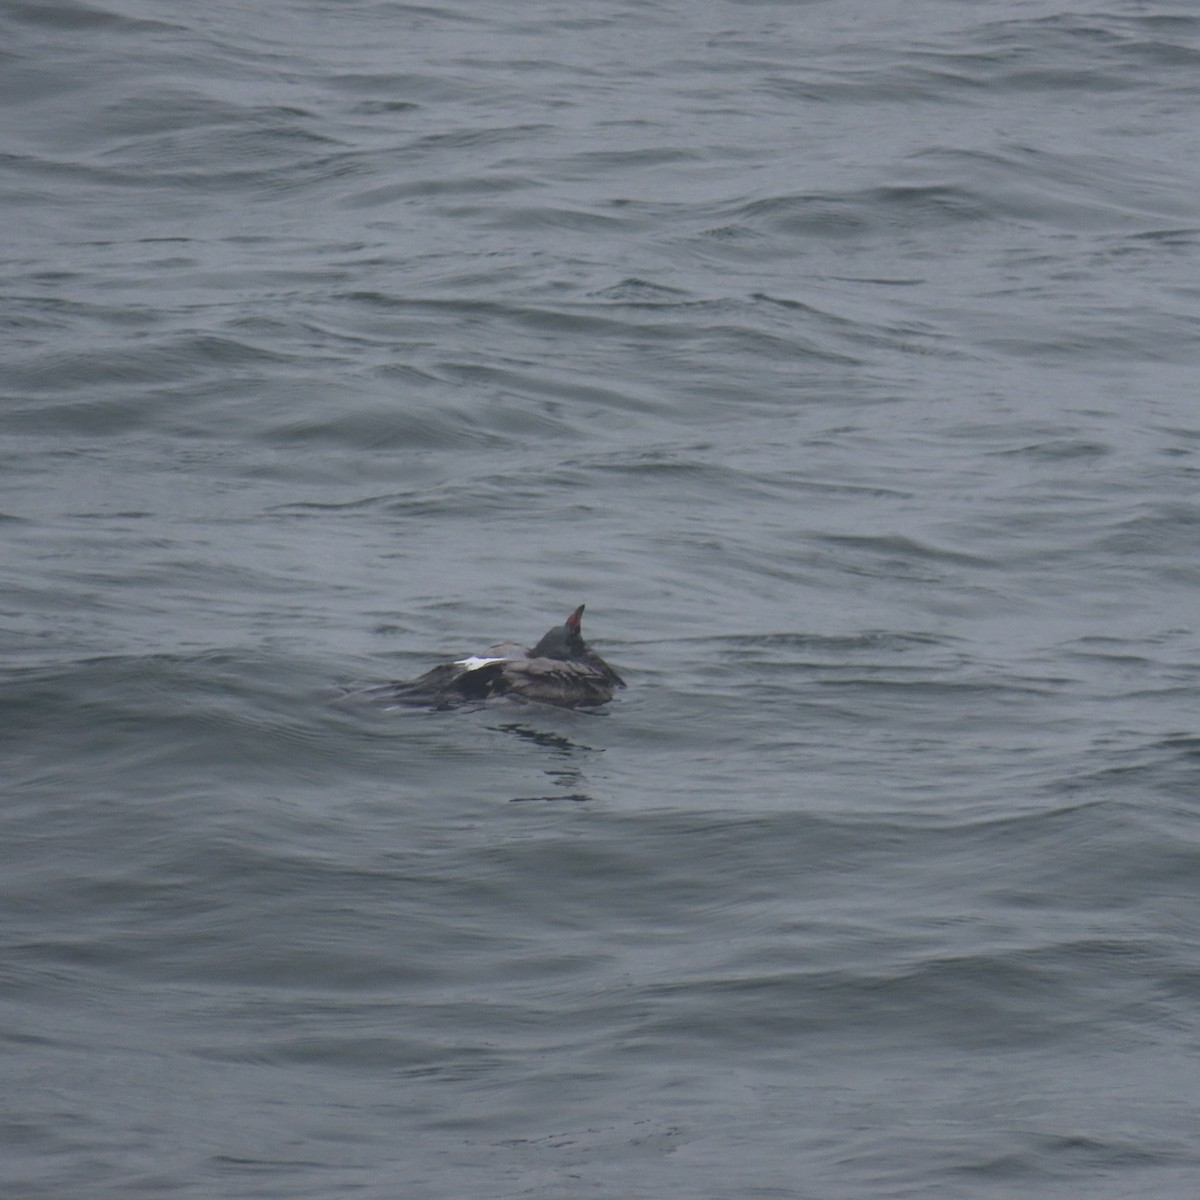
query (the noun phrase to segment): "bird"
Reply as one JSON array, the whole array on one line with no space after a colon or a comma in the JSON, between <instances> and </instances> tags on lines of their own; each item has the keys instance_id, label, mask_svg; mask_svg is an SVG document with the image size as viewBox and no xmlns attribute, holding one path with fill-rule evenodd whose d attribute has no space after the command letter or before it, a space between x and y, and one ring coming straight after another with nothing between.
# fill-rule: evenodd
<instances>
[{"instance_id":1,"label":"bird","mask_svg":"<svg viewBox=\"0 0 1200 1200\"><path fill-rule=\"evenodd\" d=\"M502 696L566 708L595 707L612 700L615 689L626 687L624 680L582 639L581 621L585 606L580 604L561 625L554 626L531 648L514 641L501 642L476 655L440 665L411 681L396 680L370 689L375 700L386 705L430 707L437 709L456 708Z\"/></svg>"}]
</instances>

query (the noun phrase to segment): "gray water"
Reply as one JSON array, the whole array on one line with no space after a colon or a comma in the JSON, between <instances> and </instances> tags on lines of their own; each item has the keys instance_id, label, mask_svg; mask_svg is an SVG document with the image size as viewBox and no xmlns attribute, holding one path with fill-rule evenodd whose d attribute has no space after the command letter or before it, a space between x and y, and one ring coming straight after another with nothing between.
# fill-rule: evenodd
<instances>
[{"instance_id":1,"label":"gray water","mask_svg":"<svg viewBox=\"0 0 1200 1200\"><path fill-rule=\"evenodd\" d=\"M717 2L467 3L8 0L0 10L2 298L0 973L0 1193L7 1197L800 1198L1181 1197L1199 1194L1200 636L1200 153L1200 13L1184 3ZM587 638L630 684L601 714L499 704L471 712L346 712L321 698L337 686L413 675L506 638L533 641L583 602Z\"/></svg>"}]
</instances>

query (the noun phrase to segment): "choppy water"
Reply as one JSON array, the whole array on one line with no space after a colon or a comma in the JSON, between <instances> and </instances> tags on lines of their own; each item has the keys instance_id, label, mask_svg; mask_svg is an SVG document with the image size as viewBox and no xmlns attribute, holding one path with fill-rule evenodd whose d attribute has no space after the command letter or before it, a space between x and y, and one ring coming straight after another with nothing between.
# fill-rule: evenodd
<instances>
[{"instance_id":1,"label":"choppy water","mask_svg":"<svg viewBox=\"0 0 1200 1200\"><path fill-rule=\"evenodd\" d=\"M1200 583L1200 171L1196 149L1200 16L1183 4L644 2L498 4L9 2L0 11L4 237L0 625L3 1107L0 1190L12 1197L845 1197L1181 1197L1197 1195ZM602 716L507 707L464 713L346 714L321 702L324 688L415 673L503 638L534 639L584 601L587 637L631 685Z\"/></svg>"}]
</instances>

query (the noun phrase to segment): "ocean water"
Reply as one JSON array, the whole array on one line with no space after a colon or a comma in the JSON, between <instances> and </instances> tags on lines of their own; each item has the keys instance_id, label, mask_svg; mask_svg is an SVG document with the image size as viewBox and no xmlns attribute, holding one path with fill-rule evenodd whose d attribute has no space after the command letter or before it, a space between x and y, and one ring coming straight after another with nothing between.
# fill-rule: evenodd
<instances>
[{"instance_id":1,"label":"ocean water","mask_svg":"<svg viewBox=\"0 0 1200 1200\"><path fill-rule=\"evenodd\" d=\"M1200 913L1200 158L1196 153L1200 13L1181 2L600 0L597 4L9 0L0 8L3 369L0 373L0 1038L0 1194L17 1198L788 1198L1194 1198L1200 1189L1200 978L1195 941ZM323 698L344 684L410 676L508 637L531 642L583 602L587 637L630 686L598 714L502 704L468 712L345 712Z\"/></svg>"}]
</instances>

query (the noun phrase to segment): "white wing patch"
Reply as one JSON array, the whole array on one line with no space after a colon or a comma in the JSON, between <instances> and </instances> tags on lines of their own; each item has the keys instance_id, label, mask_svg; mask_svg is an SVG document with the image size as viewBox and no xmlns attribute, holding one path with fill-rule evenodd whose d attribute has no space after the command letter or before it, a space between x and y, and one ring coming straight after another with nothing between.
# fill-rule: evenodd
<instances>
[{"instance_id":1,"label":"white wing patch","mask_svg":"<svg viewBox=\"0 0 1200 1200\"><path fill-rule=\"evenodd\" d=\"M476 670L492 663L509 661L502 657L480 657L472 656L458 661L454 664L464 666L468 672Z\"/></svg>"}]
</instances>

